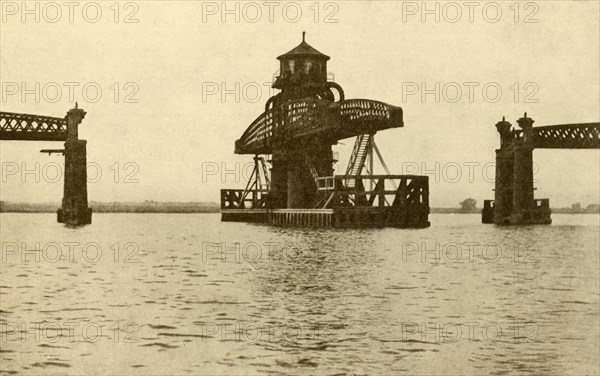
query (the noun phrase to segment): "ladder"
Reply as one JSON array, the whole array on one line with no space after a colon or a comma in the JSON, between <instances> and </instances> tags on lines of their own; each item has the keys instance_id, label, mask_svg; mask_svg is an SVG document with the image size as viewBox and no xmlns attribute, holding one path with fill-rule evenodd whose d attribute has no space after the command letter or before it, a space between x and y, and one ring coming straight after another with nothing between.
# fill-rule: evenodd
<instances>
[{"instance_id":1,"label":"ladder","mask_svg":"<svg viewBox=\"0 0 600 376\"><path fill-rule=\"evenodd\" d=\"M318 181L319 177L318 173L311 160L309 159L305 159L306 166L308 167L311 174L315 182L315 184L318 188Z\"/></svg>"},{"instance_id":2,"label":"ladder","mask_svg":"<svg viewBox=\"0 0 600 376\"><path fill-rule=\"evenodd\" d=\"M267 164L264 157L262 156L258 156L256 161L262 173L264 181L260 178L260 174L258 174L258 177L260 181L260 189L270 190L270 176Z\"/></svg>"},{"instance_id":3,"label":"ladder","mask_svg":"<svg viewBox=\"0 0 600 376\"><path fill-rule=\"evenodd\" d=\"M372 134L365 134L357 136L346 172L346 176L353 175L360 175L364 166L367 156L369 152L370 145L372 138ZM355 187L355 179L346 178L346 187Z\"/></svg>"}]
</instances>

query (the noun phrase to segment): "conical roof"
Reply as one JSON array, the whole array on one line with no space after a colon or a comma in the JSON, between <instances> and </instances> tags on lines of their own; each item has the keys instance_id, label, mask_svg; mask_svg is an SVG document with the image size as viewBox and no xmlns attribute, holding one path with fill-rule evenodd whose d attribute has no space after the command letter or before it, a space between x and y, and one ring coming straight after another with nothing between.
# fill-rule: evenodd
<instances>
[{"instance_id":1,"label":"conical roof","mask_svg":"<svg viewBox=\"0 0 600 376\"><path fill-rule=\"evenodd\" d=\"M303 57L307 56L311 57L318 58L329 61L330 57L320 52L308 44L305 40L305 34L303 31L303 40L298 46L286 53L277 57L277 59L297 57L303 56Z\"/></svg>"}]
</instances>

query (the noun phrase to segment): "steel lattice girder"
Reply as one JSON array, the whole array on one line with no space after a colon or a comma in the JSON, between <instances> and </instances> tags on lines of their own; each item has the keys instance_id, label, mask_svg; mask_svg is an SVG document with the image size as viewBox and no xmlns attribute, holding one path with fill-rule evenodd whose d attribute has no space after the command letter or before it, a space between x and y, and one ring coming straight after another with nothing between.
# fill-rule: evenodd
<instances>
[{"instance_id":1,"label":"steel lattice girder","mask_svg":"<svg viewBox=\"0 0 600 376\"><path fill-rule=\"evenodd\" d=\"M65 118L60 118L35 115L4 112L0 112L0 140L14 140L37 141L66 141L67 137L67 122Z\"/></svg>"},{"instance_id":2,"label":"steel lattice girder","mask_svg":"<svg viewBox=\"0 0 600 376\"><path fill-rule=\"evenodd\" d=\"M533 128L534 136L532 141L533 147L538 148L567 149L591 149L600 148L600 123L585 123L581 124L572 124L548 126Z\"/></svg>"},{"instance_id":3,"label":"steel lattice girder","mask_svg":"<svg viewBox=\"0 0 600 376\"><path fill-rule=\"evenodd\" d=\"M300 138L313 137L333 143L338 140L391 128L403 127L403 117L402 108L376 101L363 99L354 99L337 102L331 102L324 100L307 99L288 102L262 114L248 127L240 139L236 141L235 152L239 154L271 154L275 143L293 142Z\"/></svg>"}]
</instances>

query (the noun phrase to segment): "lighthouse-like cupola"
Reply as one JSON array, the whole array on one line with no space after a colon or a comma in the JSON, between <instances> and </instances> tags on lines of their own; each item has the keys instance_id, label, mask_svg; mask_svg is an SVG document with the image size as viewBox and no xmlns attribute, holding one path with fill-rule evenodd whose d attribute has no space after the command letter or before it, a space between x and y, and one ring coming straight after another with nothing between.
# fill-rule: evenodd
<instances>
[{"instance_id":1,"label":"lighthouse-like cupola","mask_svg":"<svg viewBox=\"0 0 600 376\"><path fill-rule=\"evenodd\" d=\"M303 32L303 40L297 47L277 58L280 62L280 74L277 78L272 86L274 88L283 90L289 87L306 84L321 84L327 82L327 61L331 58L320 52L305 42L305 32Z\"/></svg>"}]
</instances>

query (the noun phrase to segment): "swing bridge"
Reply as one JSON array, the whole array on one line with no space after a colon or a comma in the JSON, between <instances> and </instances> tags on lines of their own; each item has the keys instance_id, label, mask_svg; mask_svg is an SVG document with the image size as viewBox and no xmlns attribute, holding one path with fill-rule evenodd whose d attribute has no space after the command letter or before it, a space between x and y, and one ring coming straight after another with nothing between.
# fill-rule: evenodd
<instances>
[{"instance_id":1,"label":"swing bridge","mask_svg":"<svg viewBox=\"0 0 600 376\"><path fill-rule=\"evenodd\" d=\"M404 127L402 108L368 99L346 99L341 85L327 80L327 62L330 58L307 44L303 33L302 43L284 55L279 56L280 72L272 87L281 91L266 102L264 112L251 123L235 143L234 153L254 156L254 169L245 189L221 189L221 207L222 221L258 222L285 226L422 228L429 226L429 184L427 176L395 175L390 172L375 141L376 132ZM496 150L496 172L494 200L485 200L481 222L502 225L551 224L549 199L534 199L533 172L533 150L537 148L548 149L600 149L600 122L533 127L534 121L526 115L517 121L520 129L515 129L504 119L496 125L500 138L500 148ZM55 141L64 143L64 149L44 149L42 153L59 153L65 156L64 190L61 208L57 210L58 222L70 225L83 225L91 223L92 209L88 207L86 157L86 141L78 138L78 128L87 113L76 105L63 118L0 111L0 141ZM354 146L344 174L334 174L334 167L339 161L332 148L339 140L354 138ZM381 166L386 174L375 174L375 163Z\"/></svg>"},{"instance_id":2,"label":"swing bridge","mask_svg":"<svg viewBox=\"0 0 600 376\"><path fill-rule=\"evenodd\" d=\"M277 225L339 227L427 227L429 210L428 176L391 175L374 140L376 132L404 126L402 109L382 102L366 99L345 99L342 86L327 80L326 64L329 58L306 43L303 36L302 44L280 57L280 73L272 87L282 90L267 101L264 112L251 123L235 143L235 153L253 155L255 167L245 189L222 189L221 194L222 221L262 222ZM331 147L346 138L355 138L353 150L344 175L333 175L334 165L337 161ZM378 160L387 174L374 175L374 165Z\"/></svg>"}]
</instances>

